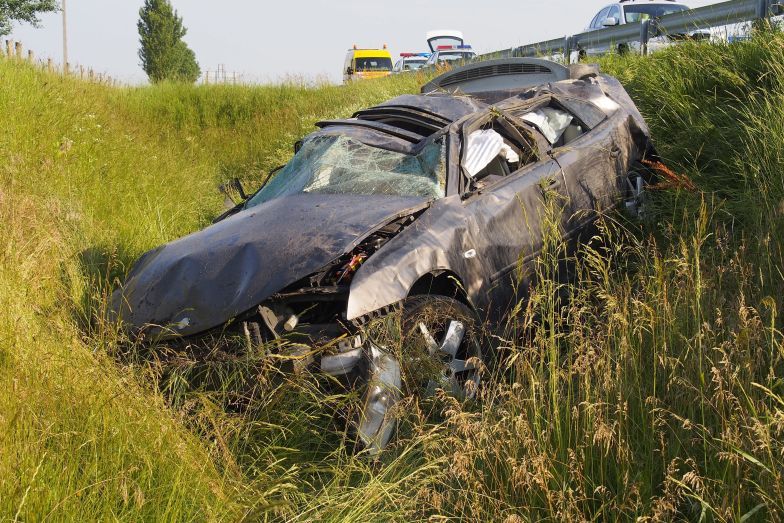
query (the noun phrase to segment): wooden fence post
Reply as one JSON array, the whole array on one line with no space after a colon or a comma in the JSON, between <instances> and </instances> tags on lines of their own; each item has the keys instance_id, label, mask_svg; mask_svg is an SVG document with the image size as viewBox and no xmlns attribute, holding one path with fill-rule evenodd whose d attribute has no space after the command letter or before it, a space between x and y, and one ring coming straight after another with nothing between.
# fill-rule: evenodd
<instances>
[{"instance_id":1,"label":"wooden fence post","mask_svg":"<svg viewBox=\"0 0 784 523\"><path fill-rule=\"evenodd\" d=\"M11 40L7 40L5 41L6 47L6 55L10 60L13 56L13 44Z\"/></svg>"},{"instance_id":2,"label":"wooden fence post","mask_svg":"<svg viewBox=\"0 0 784 523\"><path fill-rule=\"evenodd\" d=\"M21 42L15 42L15 45L16 59L20 61L22 60L23 51L23 47Z\"/></svg>"},{"instance_id":3,"label":"wooden fence post","mask_svg":"<svg viewBox=\"0 0 784 523\"><path fill-rule=\"evenodd\" d=\"M32 50L28 50L28 57L27 55L28 60L30 63L34 63L35 59L34 53Z\"/></svg>"},{"instance_id":4,"label":"wooden fence post","mask_svg":"<svg viewBox=\"0 0 784 523\"><path fill-rule=\"evenodd\" d=\"M47 61L47 69L49 73L52 73L54 69L54 66L52 58L48 58Z\"/></svg>"},{"instance_id":5,"label":"wooden fence post","mask_svg":"<svg viewBox=\"0 0 784 523\"><path fill-rule=\"evenodd\" d=\"M64 65L64 75L69 75L70 71L70 65L67 61Z\"/></svg>"},{"instance_id":6,"label":"wooden fence post","mask_svg":"<svg viewBox=\"0 0 784 523\"><path fill-rule=\"evenodd\" d=\"M85 72L84 66L80 64L79 69L80 79L83 80L84 80Z\"/></svg>"},{"instance_id":7,"label":"wooden fence post","mask_svg":"<svg viewBox=\"0 0 784 523\"><path fill-rule=\"evenodd\" d=\"M91 82L94 80L94 71L90 68L88 71L88 77Z\"/></svg>"}]
</instances>

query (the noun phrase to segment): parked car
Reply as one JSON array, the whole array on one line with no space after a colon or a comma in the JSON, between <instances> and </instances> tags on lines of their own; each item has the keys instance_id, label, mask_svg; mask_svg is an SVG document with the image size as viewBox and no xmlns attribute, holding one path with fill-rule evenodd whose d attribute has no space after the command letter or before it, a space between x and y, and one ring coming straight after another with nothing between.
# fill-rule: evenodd
<instances>
[{"instance_id":1,"label":"parked car","mask_svg":"<svg viewBox=\"0 0 784 523\"><path fill-rule=\"evenodd\" d=\"M424 67L431 53L421 52L423 53L401 53L400 58L395 64L393 71L394 74L411 71L415 71Z\"/></svg>"},{"instance_id":2,"label":"parked car","mask_svg":"<svg viewBox=\"0 0 784 523\"><path fill-rule=\"evenodd\" d=\"M431 52L435 51L437 46L440 45L457 46L465 44L464 34L458 30L441 29L437 30L428 31L425 36L428 46Z\"/></svg>"},{"instance_id":3,"label":"parked car","mask_svg":"<svg viewBox=\"0 0 784 523\"><path fill-rule=\"evenodd\" d=\"M454 46L445 45L441 46L437 46L436 50L431 54L424 67L434 67L438 65L446 65L459 66L471 61L477 56L470 45L464 45Z\"/></svg>"},{"instance_id":4,"label":"parked car","mask_svg":"<svg viewBox=\"0 0 784 523\"><path fill-rule=\"evenodd\" d=\"M455 30L436 30L426 33L426 39L431 53L424 67L434 67L438 65L442 65L449 64L453 66L459 66L474 59L476 55L471 46L466 44L462 32Z\"/></svg>"},{"instance_id":5,"label":"parked car","mask_svg":"<svg viewBox=\"0 0 784 523\"><path fill-rule=\"evenodd\" d=\"M383 77L391 75L393 67L392 58L385 44L382 49L361 49L354 45L353 48L348 50L346 56L344 63L343 78L344 83L356 80L371 79Z\"/></svg>"},{"instance_id":6,"label":"parked car","mask_svg":"<svg viewBox=\"0 0 784 523\"><path fill-rule=\"evenodd\" d=\"M220 341L240 355L256 346L311 347L312 368L360 389L364 406L351 424L361 446L372 454L386 447L396 427L391 410L404 393L425 393L441 388L461 398L473 397L483 376L481 369L489 354L478 327L481 321L497 326L518 300L524 300L531 284L531 270L544 244L542 227L547 202L560 201L562 236L575 247L601 214L616 206L637 210L646 181L639 162L655 155L645 122L618 80L581 65L569 67L535 58L511 58L468 65L448 72L424 86L420 95L403 95L344 119L318 122L318 129L296 144L293 159L258 190L217 219L213 225L148 252L138 260L112 298L112 309L137 344L155 342L182 349ZM401 313L402 350L394 352L378 334L386 317Z\"/></svg>"},{"instance_id":7,"label":"parked car","mask_svg":"<svg viewBox=\"0 0 784 523\"><path fill-rule=\"evenodd\" d=\"M648 19L656 19L666 15L686 11L690 9L686 4L673 0L621 0L606 6L596 14L584 32L589 32L632 23L639 23ZM656 35L648 41L648 52L653 52L668 46L677 41L687 39L711 39L711 31L700 30L684 34ZM589 45L579 50L580 56L602 54L612 51L622 54L630 50L640 51L640 41L632 42L615 42L610 45Z\"/></svg>"}]
</instances>

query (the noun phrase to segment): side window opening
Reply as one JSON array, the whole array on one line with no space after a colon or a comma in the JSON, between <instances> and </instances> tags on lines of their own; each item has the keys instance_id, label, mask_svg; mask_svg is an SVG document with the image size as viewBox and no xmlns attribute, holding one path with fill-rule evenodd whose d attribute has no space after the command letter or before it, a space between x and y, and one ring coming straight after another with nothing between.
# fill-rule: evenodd
<instances>
[{"instance_id":1,"label":"side window opening","mask_svg":"<svg viewBox=\"0 0 784 523\"><path fill-rule=\"evenodd\" d=\"M522 120L534 126L542 133L553 148L566 146L586 133L589 128L571 112L553 100L548 104L534 109L530 109L519 115Z\"/></svg>"},{"instance_id":2,"label":"side window opening","mask_svg":"<svg viewBox=\"0 0 784 523\"><path fill-rule=\"evenodd\" d=\"M472 182L483 180L487 183L499 180L529 164L534 162L538 159L538 155L533 137L526 138L521 131L515 127L505 118L497 117L486 124L480 129L472 131L467 138L466 148L463 165Z\"/></svg>"},{"instance_id":3,"label":"side window opening","mask_svg":"<svg viewBox=\"0 0 784 523\"><path fill-rule=\"evenodd\" d=\"M495 181L506 176L512 172L506 159L501 155L494 158L481 170L473 177L474 181L478 181L483 180L487 182Z\"/></svg>"}]
</instances>

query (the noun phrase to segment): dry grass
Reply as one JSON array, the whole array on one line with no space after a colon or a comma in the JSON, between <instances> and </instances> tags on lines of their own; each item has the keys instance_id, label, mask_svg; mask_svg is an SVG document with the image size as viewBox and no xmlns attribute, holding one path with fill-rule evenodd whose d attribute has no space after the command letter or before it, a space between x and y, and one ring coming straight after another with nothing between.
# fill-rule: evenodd
<instances>
[{"instance_id":1,"label":"dry grass","mask_svg":"<svg viewBox=\"0 0 784 523\"><path fill-rule=\"evenodd\" d=\"M112 327L92 321L114 279L144 249L201 226L221 205L213 186L230 175L241 174L249 181L288 157L290 144L318 118L337 116L414 87L415 80L399 79L344 89L287 86L267 89L164 87L144 90L116 90L67 82L1 62L0 109L13 132L0 136L0 308L0 512L5 519L153 519L327 521L628 521L780 521L784 519L784 354L781 323L784 214L784 110L780 101L784 94L783 37L773 34L732 46L685 45L648 58L608 57L602 67L621 78L647 118L660 151L671 167L694 181L697 191L674 189L656 193L645 224L633 224L614 214L602 220L604 242L583 249L573 282L557 283L552 269L562 250L553 218L534 295L517 310L498 339L508 355L480 403L462 405L442 395L426 400L407 399L401 409L401 439L376 463L350 455L339 416L356 398L324 394L317 377L294 377L281 381L262 356L205 362L184 361L164 378L163 366L132 358L114 364L119 347ZM238 383L257 383L243 392L243 410L228 408Z\"/></svg>"}]
</instances>

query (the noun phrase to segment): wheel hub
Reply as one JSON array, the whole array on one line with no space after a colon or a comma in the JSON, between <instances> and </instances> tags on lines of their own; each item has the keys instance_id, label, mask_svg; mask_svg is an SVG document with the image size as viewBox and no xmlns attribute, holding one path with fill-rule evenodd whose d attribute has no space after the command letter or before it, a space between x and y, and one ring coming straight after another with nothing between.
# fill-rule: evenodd
<instances>
[{"instance_id":1,"label":"wheel hub","mask_svg":"<svg viewBox=\"0 0 784 523\"><path fill-rule=\"evenodd\" d=\"M412 330L426 350L423 358L405 358L408 366L438 365L437 374L430 373L428 379L418 384L425 396L433 396L439 388L462 400L475 398L480 380L479 349L474 340L466 337L467 331L465 323L459 320L447 320L443 336L434 336L424 321L417 322ZM396 424L393 408L403 396L403 375L400 362L392 353L385 348L368 341L367 355L369 367L367 389L357 428L359 438L370 456L376 455L388 444L392 437Z\"/></svg>"}]
</instances>

